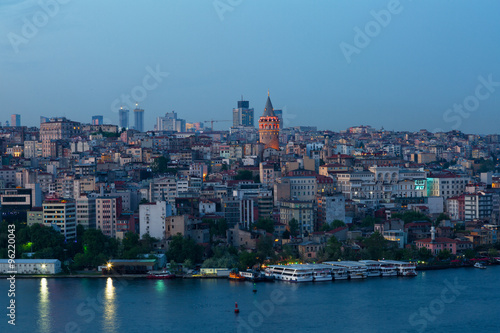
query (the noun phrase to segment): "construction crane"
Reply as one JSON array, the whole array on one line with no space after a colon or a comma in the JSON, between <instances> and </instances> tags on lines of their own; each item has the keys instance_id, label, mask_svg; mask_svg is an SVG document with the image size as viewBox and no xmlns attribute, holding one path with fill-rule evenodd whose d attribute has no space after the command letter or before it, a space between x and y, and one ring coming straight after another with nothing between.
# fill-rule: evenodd
<instances>
[{"instance_id":1,"label":"construction crane","mask_svg":"<svg viewBox=\"0 0 500 333\"><path fill-rule=\"evenodd\" d=\"M211 125L211 131L213 131L213 123L216 122L232 122L232 120L208 120L206 121L202 121L205 123L209 123L210 121Z\"/></svg>"}]
</instances>

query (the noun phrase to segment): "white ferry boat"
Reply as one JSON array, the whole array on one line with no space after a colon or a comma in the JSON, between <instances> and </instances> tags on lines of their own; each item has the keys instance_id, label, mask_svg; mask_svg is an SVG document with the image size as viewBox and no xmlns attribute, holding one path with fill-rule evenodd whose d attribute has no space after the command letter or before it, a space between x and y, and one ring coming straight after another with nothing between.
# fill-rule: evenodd
<instances>
[{"instance_id":1,"label":"white ferry boat","mask_svg":"<svg viewBox=\"0 0 500 333\"><path fill-rule=\"evenodd\" d=\"M367 270L367 277L380 277L381 275L381 266L379 262L378 261L370 260L361 260L358 262L366 266Z\"/></svg>"},{"instance_id":2,"label":"white ferry boat","mask_svg":"<svg viewBox=\"0 0 500 333\"><path fill-rule=\"evenodd\" d=\"M317 264L308 264L303 266L312 268L313 272L313 281L315 282L328 281L333 281L332 272L333 267L329 265Z\"/></svg>"},{"instance_id":3,"label":"white ferry boat","mask_svg":"<svg viewBox=\"0 0 500 333\"><path fill-rule=\"evenodd\" d=\"M347 280L349 277L349 275L348 270L342 267L332 266L332 276L334 280Z\"/></svg>"},{"instance_id":4,"label":"white ferry boat","mask_svg":"<svg viewBox=\"0 0 500 333\"><path fill-rule=\"evenodd\" d=\"M328 262L323 262L323 264L331 265L334 266L344 268L346 269L348 273L349 279L363 279L367 277L367 270L366 266L358 262L350 261L330 261Z\"/></svg>"},{"instance_id":5,"label":"white ferry boat","mask_svg":"<svg viewBox=\"0 0 500 333\"><path fill-rule=\"evenodd\" d=\"M386 263L380 261L370 260L361 260L358 262L365 264L367 268L367 276L370 277L384 277L397 276L397 271L396 267L392 264Z\"/></svg>"},{"instance_id":6,"label":"white ferry boat","mask_svg":"<svg viewBox=\"0 0 500 333\"><path fill-rule=\"evenodd\" d=\"M293 282L313 282L313 269L308 265L292 264L290 265L271 265L267 267L266 271L266 275L272 275L277 280Z\"/></svg>"},{"instance_id":7,"label":"white ferry boat","mask_svg":"<svg viewBox=\"0 0 500 333\"><path fill-rule=\"evenodd\" d=\"M397 273L398 276L411 277L417 276L416 267L416 265L412 263L408 262L397 261L387 260L381 260L380 262L383 264L389 265L393 265L396 269Z\"/></svg>"}]
</instances>

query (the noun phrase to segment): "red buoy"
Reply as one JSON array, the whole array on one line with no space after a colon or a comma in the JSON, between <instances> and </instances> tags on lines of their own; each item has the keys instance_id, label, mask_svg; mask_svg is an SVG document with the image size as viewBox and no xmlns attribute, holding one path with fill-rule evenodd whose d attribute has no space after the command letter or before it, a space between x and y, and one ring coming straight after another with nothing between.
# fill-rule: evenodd
<instances>
[{"instance_id":1,"label":"red buoy","mask_svg":"<svg viewBox=\"0 0 500 333\"><path fill-rule=\"evenodd\" d=\"M239 312L238 305L236 301L235 303L235 307L234 311L237 315Z\"/></svg>"}]
</instances>

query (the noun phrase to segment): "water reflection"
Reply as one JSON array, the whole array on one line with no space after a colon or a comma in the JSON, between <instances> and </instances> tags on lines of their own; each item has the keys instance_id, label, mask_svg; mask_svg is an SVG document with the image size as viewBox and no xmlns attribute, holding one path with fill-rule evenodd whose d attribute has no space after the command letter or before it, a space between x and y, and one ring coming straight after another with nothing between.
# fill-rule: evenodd
<instances>
[{"instance_id":1,"label":"water reflection","mask_svg":"<svg viewBox=\"0 0 500 333\"><path fill-rule=\"evenodd\" d=\"M164 293L166 288L165 281L161 280L157 280L155 284L155 288L157 292Z\"/></svg>"},{"instance_id":2,"label":"water reflection","mask_svg":"<svg viewBox=\"0 0 500 333\"><path fill-rule=\"evenodd\" d=\"M106 286L104 296L104 331L109 332L117 332L116 317L116 299L115 301L116 293L115 287L114 287L112 278L108 277L106 282Z\"/></svg>"},{"instance_id":3,"label":"water reflection","mask_svg":"<svg viewBox=\"0 0 500 333\"><path fill-rule=\"evenodd\" d=\"M38 307L39 316L38 323L38 328L41 333L47 332L49 333L51 332L50 309L50 301L49 296L48 283L46 278L42 278L40 281L39 302Z\"/></svg>"}]
</instances>

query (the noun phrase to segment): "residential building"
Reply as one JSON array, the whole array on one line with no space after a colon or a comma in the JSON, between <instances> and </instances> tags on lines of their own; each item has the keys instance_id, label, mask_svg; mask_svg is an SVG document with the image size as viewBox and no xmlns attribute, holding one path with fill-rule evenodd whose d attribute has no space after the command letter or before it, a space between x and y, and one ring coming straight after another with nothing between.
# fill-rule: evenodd
<instances>
[{"instance_id":1,"label":"residential building","mask_svg":"<svg viewBox=\"0 0 500 333\"><path fill-rule=\"evenodd\" d=\"M97 228L101 230L104 235L111 237L115 237L117 231L117 222L119 217L122 213L122 198L119 196L110 197L96 197L96 224Z\"/></svg>"},{"instance_id":2,"label":"residential building","mask_svg":"<svg viewBox=\"0 0 500 333\"><path fill-rule=\"evenodd\" d=\"M53 227L64 235L66 240L75 239L77 234L76 229L77 224L76 221L76 205L74 201L62 199L48 199L43 202L43 221L44 225Z\"/></svg>"}]
</instances>

